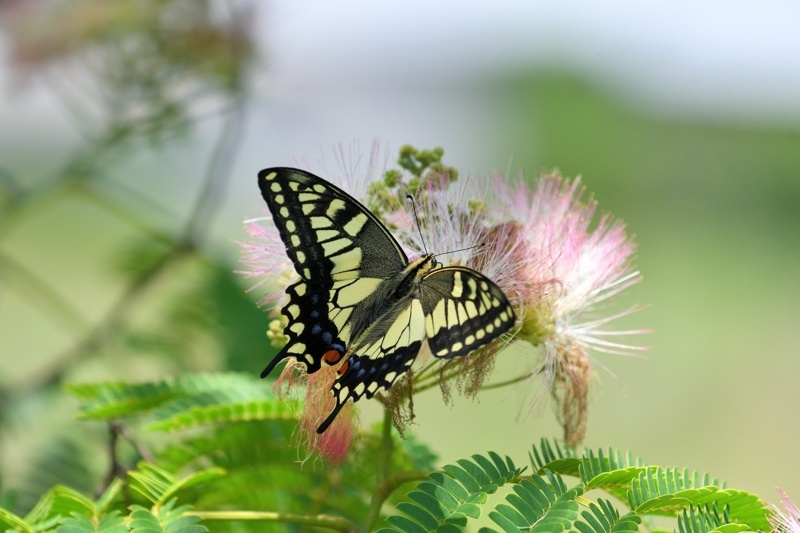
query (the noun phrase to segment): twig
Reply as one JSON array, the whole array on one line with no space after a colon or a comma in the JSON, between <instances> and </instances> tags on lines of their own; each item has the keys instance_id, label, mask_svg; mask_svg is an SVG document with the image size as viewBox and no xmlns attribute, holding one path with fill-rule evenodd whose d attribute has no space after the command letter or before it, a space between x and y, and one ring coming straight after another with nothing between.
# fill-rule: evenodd
<instances>
[{"instance_id":1,"label":"twig","mask_svg":"<svg viewBox=\"0 0 800 533\"><path fill-rule=\"evenodd\" d=\"M199 247L213 217L220 206L226 192L230 174L230 170L243 133L246 97L240 93L234 101L230 114L226 122L210 162L201 193L196 202L185 228L181 242L190 247Z\"/></svg>"},{"instance_id":2,"label":"twig","mask_svg":"<svg viewBox=\"0 0 800 533\"><path fill-rule=\"evenodd\" d=\"M37 300L45 304L43 307L57 315L69 328L78 331L83 331L88 327L87 322L78 310L70 304L70 302L60 296L56 290L44 279L38 276L9 256L0 252L0 275L5 275L14 279L17 291L23 288L31 297L26 300Z\"/></svg>"},{"instance_id":3,"label":"twig","mask_svg":"<svg viewBox=\"0 0 800 533\"><path fill-rule=\"evenodd\" d=\"M151 462L155 461L155 457L148 449L141 445L135 437L130 428L120 423L118 427L119 434L125 438L134 448L139 455L146 461Z\"/></svg>"}]
</instances>

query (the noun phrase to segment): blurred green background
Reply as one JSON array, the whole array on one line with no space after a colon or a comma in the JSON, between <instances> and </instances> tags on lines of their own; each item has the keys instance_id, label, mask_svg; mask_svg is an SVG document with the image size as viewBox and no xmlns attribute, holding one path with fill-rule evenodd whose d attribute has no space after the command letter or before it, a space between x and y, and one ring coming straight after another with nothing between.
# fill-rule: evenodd
<instances>
[{"instance_id":1,"label":"blurred green background","mask_svg":"<svg viewBox=\"0 0 800 533\"><path fill-rule=\"evenodd\" d=\"M262 291L244 292L252 283L236 276L243 219L261 216L255 177L260 168L290 163L295 156L337 167L332 147L342 142L346 153L367 153L375 136L390 155L402 144L445 147L445 161L470 174L523 172L528 179L557 166L567 176L580 176L603 210L625 221L639 246L638 265L645 279L617 302L620 309L632 304L650 305L619 324L621 328L653 328L640 342L653 347L645 360L599 354L586 446L628 449L652 464L697 468L774 501L779 483L796 501L800 496L800 459L794 446L800 436L800 352L800 64L800 37L783 27L800 16L797 6L775 3L746 7L717 3L590 6L586 3L436 7L413 4L350 2L334 8L317 2L232 4L246 13L256 53L235 99L223 90L200 108L185 135L130 143L112 158L97 161L88 189L52 181L93 139L68 111L67 89L91 101L90 71L82 61L27 61L14 52L19 40L10 23L34 3L7 2L4 8L0 159L4 187L0 236L0 388L3 392L0 464L3 491L35 484L31 472L47 473L44 449L57 439L79 449L90 434L102 438L103 428L73 421L77 403L58 391L60 382L108 379L141 380L193 370L229 368L259 373L267 360L266 316L254 306ZM416 399L418 437L440 453L442 463L490 448L524 463L530 444L561 433L550 410L540 418L524 415L520 389L503 389L445 406L435 391ZM109 317L132 282L130 272L145 272L150 256L159 256L159 235L175 237L185 229L222 139L230 142L223 184L208 195L213 205L195 254L179 259L133 301L126 301L128 329L101 346L81 346L86 333ZM532 368L536 353L513 348L499 361L498 378ZM243 104L242 123L232 130L219 102ZM103 465L72 473L77 485L91 488ZM365 424L379 418L379 407L361 402ZM123 206L139 223L96 200L106 197ZM212 17L225 17L228 3L209 3ZM175 329L175 316L190 317L191 327Z\"/></svg>"}]
</instances>

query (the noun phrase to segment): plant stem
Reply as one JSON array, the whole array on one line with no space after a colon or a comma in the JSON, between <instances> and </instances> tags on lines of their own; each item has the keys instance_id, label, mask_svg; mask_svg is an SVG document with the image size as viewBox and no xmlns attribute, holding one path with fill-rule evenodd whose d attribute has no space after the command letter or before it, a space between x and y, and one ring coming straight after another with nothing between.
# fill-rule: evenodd
<instances>
[{"instance_id":1,"label":"plant stem","mask_svg":"<svg viewBox=\"0 0 800 533\"><path fill-rule=\"evenodd\" d=\"M392 428L391 414L389 409L384 409L384 415L381 442L381 455L376 487L373 493L368 512L363 526L362 531L367 532L372 531L379 517L381 508L383 503L390 493L393 488L387 492L380 490L384 485L388 477L394 445L391 432Z\"/></svg>"},{"instance_id":2,"label":"plant stem","mask_svg":"<svg viewBox=\"0 0 800 533\"><path fill-rule=\"evenodd\" d=\"M325 528L340 532L353 533L359 532L357 526L345 518L323 514L315 515L302 515L286 513L259 511L200 511L194 510L187 514L197 516L206 521L237 521L260 522L278 522Z\"/></svg>"},{"instance_id":3,"label":"plant stem","mask_svg":"<svg viewBox=\"0 0 800 533\"><path fill-rule=\"evenodd\" d=\"M379 518L382 505L395 490L402 485L411 482L420 481L426 478L431 472L403 471L393 473L377 485L373 493L367 517L361 531L363 533L367 533L374 530L375 524Z\"/></svg>"},{"instance_id":4,"label":"plant stem","mask_svg":"<svg viewBox=\"0 0 800 533\"><path fill-rule=\"evenodd\" d=\"M479 390L487 390L499 388L521 382L531 378L537 373L535 372L529 372L523 375L503 381L482 386Z\"/></svg>"}]
</instances>

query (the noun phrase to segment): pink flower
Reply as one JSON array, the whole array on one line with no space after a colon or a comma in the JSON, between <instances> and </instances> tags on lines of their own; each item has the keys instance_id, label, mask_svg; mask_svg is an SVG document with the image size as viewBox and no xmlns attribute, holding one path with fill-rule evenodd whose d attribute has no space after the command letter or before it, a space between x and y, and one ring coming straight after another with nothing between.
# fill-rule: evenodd
<instances>
[{"instance_id":1,"label":"pink flower","mask_svg":"<svg viewBox=\"0 0 800 533\"><path fill-rule=\"evenodd\" d=\"M632 355L647 349L621 340L626 336L645 333L646 330L615 330L609 326L613 321L636 311L637 307L609 312L610 299L640 281L642 276L632 267L636 244L626 235L624 225L607 215L602 216L594 229L589 230L597 205L593 200L581 201L585 191L579 180L564 179L558 174L543 175L532 190L522 182L510 187L497 178L494 211L507 211L512 219L505 228L505 242L515 243L506 250L512 257L507 259L506 275L496 280L519 307L518 313L522 320L519 338L543 349L543 358L533 374L543 376L544 383L533 397L532 410L541 409L547 394L553 394L559 404L561 421L565 429L565 441L572 445L579 443L585 434L588 390L592 375L591 350L613 354Z\"/></svg>"},{"instance_id":2,"label":"pink flower","mask_svg":"<svg viewBox=\"0 0 800 533\"><path fill-rule=\"evenodd\" d=\"M778 491L781 496L781 507L772 505L773 514L769 518L770 523L774 531L778 531L786 533L800 533L800 509L791 501L786 493L779 488Z\"/></svg>"}]
</instances>

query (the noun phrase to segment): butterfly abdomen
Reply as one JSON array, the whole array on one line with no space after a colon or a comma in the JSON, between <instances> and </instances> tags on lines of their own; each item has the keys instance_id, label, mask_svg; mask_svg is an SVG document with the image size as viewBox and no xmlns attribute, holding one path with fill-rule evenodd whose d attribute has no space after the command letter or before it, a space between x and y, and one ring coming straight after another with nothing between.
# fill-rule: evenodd
<instances>
[{"instance_id":1,"label":"butterfly abdomen","mask_svg":"<svg viewBox=\"0 0 800 533\"><path fill-rule=\"evenodd\" d=\"M364 299L363 304L352 312L349 323L351 328L353 344L350 349L355 350L373 343L379 338L383 337L398 317L409 305L410 300L419 297L419 289L423 276L432 269L434 259L432 255L426 255L412 262L390 279L384 280L371 295Z\"/></svg>"}]
</instances>

